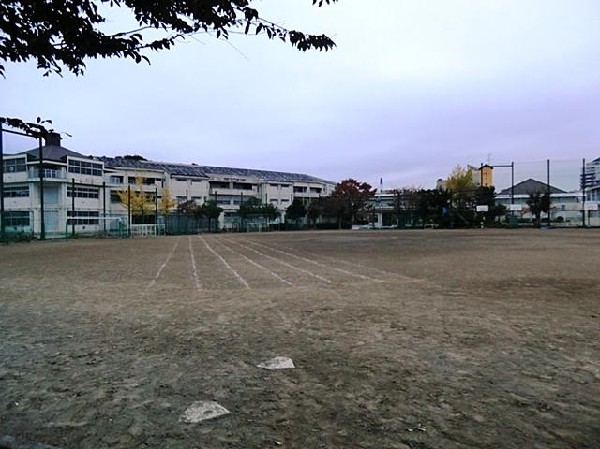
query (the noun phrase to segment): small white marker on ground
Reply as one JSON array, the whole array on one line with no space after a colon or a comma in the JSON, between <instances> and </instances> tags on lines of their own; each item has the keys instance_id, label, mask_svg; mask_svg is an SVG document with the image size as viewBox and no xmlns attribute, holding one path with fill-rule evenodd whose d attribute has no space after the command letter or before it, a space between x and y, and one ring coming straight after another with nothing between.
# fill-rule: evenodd
<instances>
[{"instance_id":1,"label":"small white marker on ground","mask_svg":"<svg viewBox=\"0 0 600 449\"><path fill-rule=\"evenodd\" d=\"M288 357L278 356L263 362L257 365L258 368L266 369L270 370L291 369L295 368L294 364L292 359Z\"/></svg>"},{"instance_id":2,"label":"small white marker on ground","mask_svg":"<svg viewBox=\"0 0 600 449\"><path fill-rule=\"evenodd\" d=\"M180 421L191 424L194 424L221 416L231 413L227 409L223 407L216 402L212 401L198 401L190 405L182 415Z\"/></svg>"}]
</instances>

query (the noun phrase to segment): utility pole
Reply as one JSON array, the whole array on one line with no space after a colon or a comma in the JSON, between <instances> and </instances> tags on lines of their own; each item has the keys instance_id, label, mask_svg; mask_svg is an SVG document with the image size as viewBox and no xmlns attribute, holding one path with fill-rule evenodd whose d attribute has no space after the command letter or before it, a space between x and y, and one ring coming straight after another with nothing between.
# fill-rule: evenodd
<instances>
[{"instance_id":1,"label":"utility pole","mask_svg":"<svg viewBox=\"0 0 600 449\"><path fill-rule=\"evenodd\" d=\"M72 178L71 189L71 232L73 239L75 236L75 178Z\"/></svg>"},{"instance_id":2,"label":"utility pole","mask_svg":"<svg viewBox=\"0 0 600 449\"><path fill-rule=\"evenodd\" d=\"M551 209L551 196L550 175L550 159L547 159L547 187L548 207L547 215L548 219L548 226L550 229L551 221L550 211Z\"/></svg>"},{"instance_id":3,"label":"utility pole","mask_svg":"<svg viewBox=\"0 0 600 449\"><path fill-rule=\"evenodd\" d=\"M5 237L5 230L6 226L5 219L5 214L4 191L4 166L3 143L3 135L2 122L0 122L0 241L3 241Z\"/></svg>"},{"instance_id":4,"label":"utility pole","mask_svg":"<svg viewBox=\"0 0 600 449\"><path fill-rule=\"evenodd\" d=\"M585 209L586 195L587 180L586 175L586 162L585 158L583 158L582 163L581 187L582 193L582 225L585 229L586 225L586 213Z\"/></svg>"},{"instance_id":5,"label":"utility pole","mask_svg":"<svg viewBox=\"0 0 600 449\"><path fill-rule=\"evenodd\" d=\"M127 230L128 237L131 237L131 187L128 183L127 196L127 204L128 224L128 232Z\"/></svg>"}]
</instances>

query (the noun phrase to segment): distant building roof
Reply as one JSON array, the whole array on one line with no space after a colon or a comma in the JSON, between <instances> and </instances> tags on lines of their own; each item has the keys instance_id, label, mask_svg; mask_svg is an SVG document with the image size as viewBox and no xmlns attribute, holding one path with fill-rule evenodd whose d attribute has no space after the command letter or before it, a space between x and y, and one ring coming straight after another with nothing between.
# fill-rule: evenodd
<instances>
[{"instance_id":1,"label":"distant building roof","mask_svg":"<svg viewBox=\"0 0 600 449\"><path fill-rule=\"evenodd\" d=\"M259 179L264 181L291 182L330 182L315 177L304 174L252 169L229 167L217 167L203 166L192 164L180 164L159 162L119 157L114 158L102 156L96 159L104 162L106 167L115 168L129 168L146 169L163 170L172 175L199 177L207 178L211 175L216 175Z\"/></svg>"},{"instance_id":2,"label":"distant building roof","mask_svg":"<svg viewBox=\"0 0 600 449\"><path fill-rule=\"evenodd\" d=\"M67 157L87 158L85 156L76 152L67 149L61 146L51 145L44 145L42 148L42 156L44 160L47 160L66 163ZM36 148L25 152L24 154L27 154L29 160L37 160L39 153L39 149Z\"/></svg>"},{"instance_id":3,"label":"distant building roof","mask_svg":"<svg viewBox=\"0 0 600 449\"><path fill-rule=\"evenodd\" d=\"M514 185L514 195L529 195L535 192L539 192L543 193L547 192L548 188L548 184L533 179L529 179L518 183ZM552 194L567 193L560 189L550 185L549 188L550 193ZM509 188L505 189L498 193L498 195L511 195L512 191L510 186Z\"/></svg>"}]
</instances>

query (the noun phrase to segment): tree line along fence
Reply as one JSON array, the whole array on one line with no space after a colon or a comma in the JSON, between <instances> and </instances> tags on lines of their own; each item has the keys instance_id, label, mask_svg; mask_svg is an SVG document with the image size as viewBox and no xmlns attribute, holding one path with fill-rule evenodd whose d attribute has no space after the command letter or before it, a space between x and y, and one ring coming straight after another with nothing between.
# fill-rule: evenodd
<instances>
[{"instance_id":1,"label":"tree line along fence","mask_svg":"<svg viewBox=\"0 0 600 449\"><path fill-rule=\"evenodd\" d=\"M586 227L600 226L600 158L592 160L550 160L488 164L493 168L491 179L477 178L477 169L473 175L473 183L469 188L458 191L446 191L443 187L403 192L396 202L394 210L383 217L384 224L400 227L470 227L482 225L501 225L513 227L523 226ZM481 189L487 182L493 187Z\"/></svg>"}]
</instances>

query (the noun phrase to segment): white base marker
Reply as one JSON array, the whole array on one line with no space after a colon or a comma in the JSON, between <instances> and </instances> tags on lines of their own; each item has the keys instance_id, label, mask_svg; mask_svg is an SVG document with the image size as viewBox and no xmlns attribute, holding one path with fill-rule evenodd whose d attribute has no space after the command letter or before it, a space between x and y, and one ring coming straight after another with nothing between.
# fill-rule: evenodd
<instances>
[{"instance_id":1,"label":"white base marker","mask_svg":"<svg viewBox=\"0 0 600 449\"><path fill-rule=\"evenodd\" d=\"M219 417L230 413L227 409L223 407L216 402L212 401L198 401L190 405L182 415L180 421L191 424L195 424L207 420Z\"/></svg>"},{"instance_id":2,"label":"white base marker","mask_svg":"<svg viewBox=\"0 0 600 449\"><path fill-rule=\"evenodd\" d=\"M294 364L292 359L288 357L278 356L263 362L257 365L258 368L272 370L291 369L295 368Z\"/></svg>"}]
</instances>

